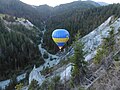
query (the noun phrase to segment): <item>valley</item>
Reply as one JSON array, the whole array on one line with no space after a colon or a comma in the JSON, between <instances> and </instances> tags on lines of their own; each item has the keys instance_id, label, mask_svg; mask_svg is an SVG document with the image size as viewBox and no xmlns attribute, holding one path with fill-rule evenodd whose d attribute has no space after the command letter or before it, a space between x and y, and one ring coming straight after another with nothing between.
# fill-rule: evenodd
<instances>
[{"instance_id":1,"label":"valley","mask_svg":"<svg viewBox=\"0 0 120 90\"><path fill-rule=\"evenodd\" d=\"M47 5L33 6L24 3L19 0L9 0L9 2L6 0L0 0L0 61L0 90L80 90L115 90L119 89L119 62L120 26L120 4L109 4L103 5L93 1L77 1L65 4L60 5L55 7L51 7ZM70 34L70 38L61 51L53 41L51 35L53 31L58 28L63 28L67 30ZM77 72L74 68L75 60L80 60L75 64L79 64L80 72L76 73ZM78 32L80 32L80 36L76 39ZM79 77L75 76L82 72ZM88 68L84 71L84 70L85 68ZM110 85L114 83L114 85ZM76 74L72 73L75 72ZM14 89L19 88L21 89Z\"/></svg>"}]
</instances>

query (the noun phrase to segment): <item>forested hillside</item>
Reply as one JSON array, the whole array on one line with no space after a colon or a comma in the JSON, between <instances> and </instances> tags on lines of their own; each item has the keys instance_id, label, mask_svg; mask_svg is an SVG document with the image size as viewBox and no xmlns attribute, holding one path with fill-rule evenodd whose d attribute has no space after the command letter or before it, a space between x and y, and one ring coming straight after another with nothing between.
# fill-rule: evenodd
<instances>
[{"instance_id":1,"label":"forested hillside","mask_svg":"<svg viewBox=\"0 0 120 90\"><path fill-rule=\"evenodd\" d=\"M44 63L44 61L42 57L41 58L41 54L36 43L38 41L35 41L37 37L36 38L37 33L39 34L37 29L34 29L34 27L29 28L29 29L22 24L20 24L20 21L16 21L19 19L17 17L17 19L13 17L7 15L3 15L0 20L0 80L2 80L7 79L11 77L15 74L16 75L20 73L21 71L24 72L29 69L35 64L39 66L40 65Z\"/></svg>"},{"instance_id":2,"label":"forested hillside","mask_svg":"<svg viewBox=\"0 0 120 90\"><path fill-rule=\"evenodd\" d=\"M7 14L18 17L22 17L27 19L31 21L35 24L39 26L40 28L40 23L43 19L43 18L47 16L44 15L39 13L37 9L27 4L20 2L22 1L16 0L0 0L0 13L5 14Z\"/></svg>"},{"instance_id":3,"label":"forested hillside","mask_svg":"<svg viewBox=\"0 0 120 90\"><path fill-rule=\"evenodd\" d=\"M74 10L70 12L67 12L67 11L63 13L56 16L54 16L48 19L46 23L47 27L47 32L45 32L44 39L44 47L48 50L53 53L54 51L55 53L57 49L58 50L56 45L55 45L53 41L52 43L51 35L52 31L57 28L63 28L67 29L70 33L70 39L68 43L69 46L73 40L74 42L74 37L79 30L82 36L83 36L89 33L90 32L102 23L109 17L113 15L115 15L115 17L120 17L120 4L112 4L112 5L100 7L90 9L82 11L80 10L75 10L74 12Z\"/></svg>"}]
</instances>

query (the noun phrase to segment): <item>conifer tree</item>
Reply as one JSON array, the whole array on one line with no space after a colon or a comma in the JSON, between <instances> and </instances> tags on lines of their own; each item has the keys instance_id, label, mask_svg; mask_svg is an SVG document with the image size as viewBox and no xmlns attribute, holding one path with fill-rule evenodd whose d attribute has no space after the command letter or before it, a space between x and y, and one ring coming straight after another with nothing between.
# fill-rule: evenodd
<instances>
[{"instance_id":1,"label":"conifer tree","mask_svg":"<svg viewBox=\"0 0 120 90\"><path fill-rule=\"evenodd\" d=\"M71 62L73 66L72 74L73 80L76 84L80 83L82 79L86 73L87 67L87 62L86 62L84 57L85 53L83 50L84 46L84 44L79 40L80 36L80 35L79 31L75 38L75 41L73 45L74 45L74 54L71 58Z\"/></svg>"}]
</instances>

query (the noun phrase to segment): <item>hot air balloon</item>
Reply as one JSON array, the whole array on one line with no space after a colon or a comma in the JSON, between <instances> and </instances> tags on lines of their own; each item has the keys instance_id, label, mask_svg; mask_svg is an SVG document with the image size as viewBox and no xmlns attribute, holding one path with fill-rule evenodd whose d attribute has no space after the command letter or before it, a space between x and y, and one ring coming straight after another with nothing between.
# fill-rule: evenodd
<instances>
[{"instance_id":1,"label":"hot air balloon","mask_svg":"<svg viewBox=\"0 0 120 90\"><path fill-rule=\"evenodd\" d=\"M62 48L69 39L69 32L67 30L63 29L57 29L53 31L52 34L52 38L55 43L56 43L60 50L62 49Z\"/></svg>"}]
</instances>

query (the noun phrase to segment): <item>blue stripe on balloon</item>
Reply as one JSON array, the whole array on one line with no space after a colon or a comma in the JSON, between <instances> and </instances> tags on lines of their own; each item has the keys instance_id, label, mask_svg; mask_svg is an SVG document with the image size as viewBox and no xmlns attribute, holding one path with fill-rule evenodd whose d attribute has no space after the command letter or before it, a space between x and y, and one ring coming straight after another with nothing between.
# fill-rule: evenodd
<instances>
[{"instance_id":1,"label":"blue stripe on balloon","mask_svg":"<svg viewBox=\"0 0 120 90\"><path fill-rule=\"evenodd\" d=\"M63 29L55 29L57 30L53 31L52 36L54 38L69 38L69 32L67 30Z\"/></svg>"},{"instance_id":2,"label":"blue stripe on balloon","mask_svg":"<svg viewBox=\"0 0 120 90\"><path fill-rule=\"evenodd\" d=\"M57 47L61 46L64 46L66 44L63 42L59 43L55 43L59 46Z\"/></svg>"}]
</instances>

